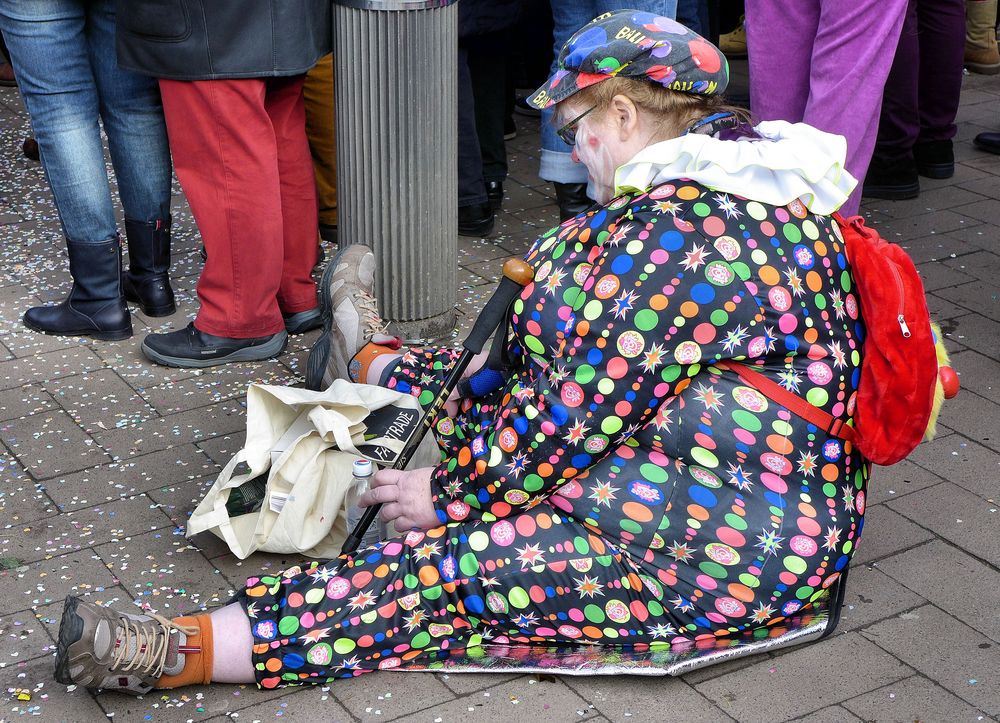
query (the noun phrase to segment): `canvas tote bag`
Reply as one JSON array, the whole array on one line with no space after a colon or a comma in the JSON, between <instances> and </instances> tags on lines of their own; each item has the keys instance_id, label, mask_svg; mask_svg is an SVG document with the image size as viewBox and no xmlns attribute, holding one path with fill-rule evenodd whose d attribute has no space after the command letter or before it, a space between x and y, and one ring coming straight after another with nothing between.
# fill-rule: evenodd
<instances>
[{"instance_id":1,"label":"canvas tote bag","mask_svg":"<svg viewBox=\"0 0 1000 723\"><path fill-rule=\"evenodd\" d=\"M422 416L418 401L410 395L376 386L336 380L326 391L313 391L290 387L250 384L247 395L247 434L245 446L229 461L187 522L187 537L209 530L224 540L238 558L244 559L254 552L299 553L313 559L336 558L347 533L343 501L353 478L352 462L361 456L388 467L402 448L406 434L399 431ZM248 481L267 472L267 483L263 503L257 511L232 517L225 507L231 491ZM426 436L407 468L435 465L441 458L431 435ZM376 417L382 423L372 426Z\"/></svg>"}]
</instances>

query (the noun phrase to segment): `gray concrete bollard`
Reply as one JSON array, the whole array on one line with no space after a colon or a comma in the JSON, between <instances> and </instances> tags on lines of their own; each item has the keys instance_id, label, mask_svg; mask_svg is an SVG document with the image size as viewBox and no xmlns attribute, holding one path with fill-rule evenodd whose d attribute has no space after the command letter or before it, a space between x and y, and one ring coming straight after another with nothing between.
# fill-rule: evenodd
<instances>
[{"instance_id":1,"label":"gray concrete bollard","mask_svg":"<svg viewBox=\"0 0 1000 723\"><path fill-rule=\"evenodd\" d=\"M393 330L406 338L437 338L453 330L456 318L457 280L457 75L456 66L458 9L455 0L334 0L334 47L339 239L341 243L365 243L373 248L377 261L376 286L383 317L392 323Z\"/></svg>"}]
</instances>

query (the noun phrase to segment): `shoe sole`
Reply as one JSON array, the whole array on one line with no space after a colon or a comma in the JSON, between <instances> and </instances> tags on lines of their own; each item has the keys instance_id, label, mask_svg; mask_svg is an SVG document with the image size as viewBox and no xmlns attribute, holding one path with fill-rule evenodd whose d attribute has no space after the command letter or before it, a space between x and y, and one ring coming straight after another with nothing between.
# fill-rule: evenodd
<instances>
[{"instance_id":1,"label":"shoe sole","mask_svg":"<svg viewBox=\"0 0 1000 723\"><path fill-rule=\"evenodd\" d=\"M68 648L82 637L84 624L82 619L76 612L78 604L78 598L74 596L66 596L64 608L60 624L57 645L57 654L55 666L55 679L66 686L74 683L70 675L69 668Z\"/></svg>"},{"instance_id":2,"label":"shoe sole","mask_svg":"<svg viewBox=\"0 0 1000 723\"><path fill-rule=\"evenodd\" d=\"M146 357L160 365L179 368L203 368L230 363L249 361L263 361L280 355L286 349L288 337L287 332L282 331L269 341L262 344L237 350L225 356L208 359L193 359L181 357L174 357L162 354L149 347L143 339L141 350Z\"/></svg>"},{"instance_id":3,"label":"shoe sole","mask_svg":"<svg viewBox=\"0 0 1000 723\"><path fill-rule=\"evenodd\" d=\"M83 336L102 341L119 341L128 339L133 336L133 331L131 325L126 329L109 331L86 330L66 331L52 331L35 325L26 320L21 320L25 327L35 332L51 336Z\"/></svg>"},{"instance_id":4,"label":"shoe sole","mask_svg":"<svg viewBox=\"0 0 1000 723\"><path fill-rule=\"evenodd\" d=\"M951 178L954 174L954 162L947 164L917 164L917 170L919 175L931 179L944 179Z\"/></svg>"},{"instance_id":5,"label":"shoe sole","mask_svg":"<svg viewBox=\"0 0 1000 723\"><path fill-rule=\"evenodd\" d=\"M920 190L918 182L911 185L901 186L864 186L861 195L865 197L886 200L906 200L918 198Z\"/></svg>"},{"instance_id":6,"label":"shoe sole","mask_svg":"<svg viewBox=\"0 0 1000 723\"><path fill-rule=\"evenodd\" d=\"M995 75L1000 74L1000 64L989 64L971 63L967 62L963 65L971 72L986 75Z\"/></svg>"},{"instance_id":7,"label":"shoe sole","mask_svg":"<svg viewBox=\"0 0 1000 723\"><path fill-rule=\"evenodd\" d=\"M305 387L314 391L322 391L322 382L324 373L328 363L331 349L330 344L330 337L332 326L333 303L330 291L330 285L341 255L349 248L345 245L330 259L321 277L319 299L323 332L314 344L307 358Z\"/></svg>"}]
</instances>

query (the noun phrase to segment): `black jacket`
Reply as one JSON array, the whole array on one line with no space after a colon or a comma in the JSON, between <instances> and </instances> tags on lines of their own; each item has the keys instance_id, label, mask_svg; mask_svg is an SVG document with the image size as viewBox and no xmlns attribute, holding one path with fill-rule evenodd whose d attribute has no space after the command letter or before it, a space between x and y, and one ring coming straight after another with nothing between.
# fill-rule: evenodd
<instances>
[{"instance_id":1,"label":"black jacket","mask_svg":"<svg viewBox=\"0 0 1000 723\"><path fill-rule=\"evenodd\" d=\"M318 59L332 50L331 0L117 0L117 56L121 67L155 77L186 80L268 77L299 75L311 69Z\"/></svg>"}]
</instances>

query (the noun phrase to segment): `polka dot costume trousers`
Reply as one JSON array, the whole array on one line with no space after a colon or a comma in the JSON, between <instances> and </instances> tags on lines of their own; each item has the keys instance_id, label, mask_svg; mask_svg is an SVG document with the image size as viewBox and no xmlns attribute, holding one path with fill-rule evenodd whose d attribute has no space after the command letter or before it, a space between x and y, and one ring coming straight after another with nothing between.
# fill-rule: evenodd
<instances>
[{"instance_id":1,"label":"polka dot costume trousers","mask_svg":"<svg viewBox=\"0 0 1000 723\"><path fill-rule=\"evenodd\" d=\"M241 600L251 621L254 663L260 687L324 682L373 670L421 666L487 642L545 646L590 643L634 646L637 650L726 634L718 629L738 617L748 620L732 631L767 624L769 618L795 613L810 601L808 595L780 599L781 591L794 590L799 570L790 563L776 573L776 554L787 535L778 523L787 504L769 491L762 511L771 526L754 546L752 536L737 533L755 518L752 498L737 491L725 498L726 487L707 495L703 484L693 485L678 505L664 499L652 520L625 537L606 534L601 529L625 529L613 521L626 518L630 503L614 487L614 471L607 482L585 478L572 482L525 512L492 522L454 523L428 531L413 531L347 557L295 567L278 574L250 578ZM431 399L456 355L450 349L410 350L388 385L414 394L425 403ZM434 427L438 442L446 456L489 427L495 407L488 398L454 419L442 416ZM745 568L765 581L764 567L779 577L763 584L772 595L750 611L754 590L738 581L724 587L713 582L747 550L760 555ZM819 524L803 512L797 523L800 529L820 538ZM610 469L628 470L630 462L625 451L609 456ZM829 585L836 577L823 572L823 561L814 585ZM806 555L809 541L801 535L795 552ZM779 411L774 422L793 423L787 412ZM725 526L710 526L708 520L725 514ZM704 435L706 416L690 432ZM722 395L725 383L717 374L711 378ZM678 429L677 445L692 445ZM846 564L847 556L833 555L836 565ZM659 465L666 471L673 463L664 456Z\"/></svg>"}]
</instances>

